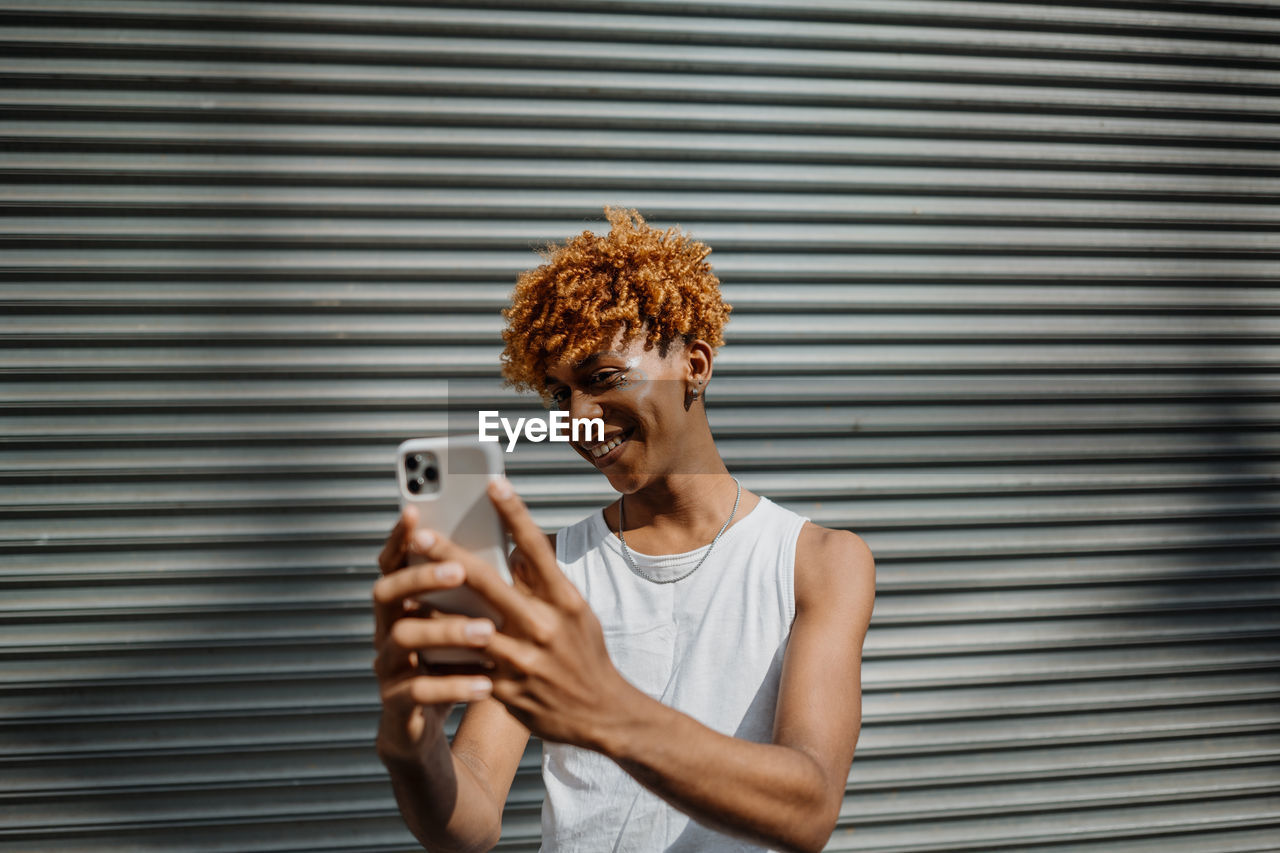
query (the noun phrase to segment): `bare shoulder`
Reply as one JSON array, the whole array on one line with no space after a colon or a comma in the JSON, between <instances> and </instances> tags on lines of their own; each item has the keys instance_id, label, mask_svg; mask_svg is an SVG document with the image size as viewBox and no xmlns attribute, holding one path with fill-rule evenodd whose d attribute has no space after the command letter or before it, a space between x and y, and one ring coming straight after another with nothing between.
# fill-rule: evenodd
<instances>
[{"instance_id":1,"label":"bare shoulder","mask_svg":"<svg viewBox=\"0 0 1280 853\"><path fill-rule=\"evenodd\" d=\"M861 537L847 530L830 529L806 521L799 535L796 548L795 583L797 614L805 610L835 608L845 611L851 609L864 610L868 620L875 591L875 563L871 550Z\"/></svg>"}]
</instances>

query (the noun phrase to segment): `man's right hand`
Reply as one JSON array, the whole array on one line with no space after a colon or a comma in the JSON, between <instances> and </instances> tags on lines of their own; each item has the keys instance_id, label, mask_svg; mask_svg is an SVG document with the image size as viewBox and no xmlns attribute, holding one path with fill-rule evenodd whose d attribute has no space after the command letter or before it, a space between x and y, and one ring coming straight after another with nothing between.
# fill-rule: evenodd
<instances>
[{"instance_id":1,"label":"man's right hand","mask_svg":"<svg viewBox=\"0 0 1280 853\"><path fill-rule=\"evenodd\" d=\"M417 595L461 585L465 576L465 568L457 562L418 562L431 543L422 541L417 526L417 509L408 505L390 534L378 560L382 576L373 587L376 656L374 664L383 704L376 749L384 763L422 763L428 751L444 740L443 722L454 703L475 701L489 696L493 685L485 676L467 675L429 676L419 668L418 650L438 646L485 647L494 629L492 621L441 613L418 601Z\"/></svg>"}]
</instances>

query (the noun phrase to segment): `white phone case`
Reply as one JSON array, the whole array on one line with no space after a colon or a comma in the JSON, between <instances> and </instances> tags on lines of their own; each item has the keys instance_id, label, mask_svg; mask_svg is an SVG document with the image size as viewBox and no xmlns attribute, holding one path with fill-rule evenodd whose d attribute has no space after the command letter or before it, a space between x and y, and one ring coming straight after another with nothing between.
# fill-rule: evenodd
<instances>
[{"instance_id":1,"label":"white phone case","mask_svg":"<svg viewBox=\"0 0 1280 853\"><path fill-rule=\"evenodd\" d=\"M396 469L402 504L413 503L419 510L419 529L427 528L438 532L494 567L507 583L511 583L504 530L487 492L488 483L503 476L503 463L497 443L480 443L475 436L454 435L409 440L400 445L397 452ZM475 617L488 617L501 629L503 617L480 594L464 585L423 596L423 600L440 610ZM422 659L431 664L474 664L484 661L481 651L462 647L432 649L422 654ZM436 487L409 472L410 458L420 456L437 461ZM420 488L416 495L410 488L415 481Z\"/></svg>"}]
</instances>

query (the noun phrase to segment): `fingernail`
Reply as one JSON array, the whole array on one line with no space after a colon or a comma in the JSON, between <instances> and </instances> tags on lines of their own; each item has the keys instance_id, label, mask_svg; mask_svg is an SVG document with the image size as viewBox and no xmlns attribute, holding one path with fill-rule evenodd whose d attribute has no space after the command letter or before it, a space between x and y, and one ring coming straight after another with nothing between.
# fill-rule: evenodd
<instances>
[{"instance_id":1,"label":"fingernail","mask_svg":"<svg viewBox=\"0 0 1280 853\"><path fill-rule=\"evenodd\" d=\"M428 549L434 545L436 541L435 535L429 531L421 531L416 536L415 541L417 546L420 550L424 550Z\"/></svg>"},{"instance_id":2,"label":"fingernail","mask_svg":"<svg viewBox=\"0 0 1280 853\"><path fill-rule=\"evenodd\" d=\"M486 678L477 678L471 681L470 688L472 697L476 699L482 699L490 695L492 688L492 682Z\"/></svg>"},{"instance_id":3,"label":"fingernail","mask_svg":"<svg viewBox=\"0 0 1280 853\"><path fill-rule=\"evenodd\" d=\"M476 641L481 641L489 639L492 636L494 627L492 623L486 620L478 620L467 623L464 630L466 636L469 640Z\"/></svg>"},{"instance_id":4,"label":"fingernail","mask_svg":"<svg viewBox=\"0 0 1280 853\"><path fill-rule=\"evenodd\" d=\"M509 481L504 476L494 481L493 490L494 495L501 499L509 498L515 493Z\"/></svg>"},{"instance_id":5,"label":"fingernail","mask_svg":"<svg viewBox=\"0 0 1280 853\"><path fill-rule=\"evenodd\" d=\"M455 562L446 562L438 565L435 570L435 575L438 581L451 583L462 580L464 574L463 567L459 564Z\"/></svg>"}]
</instances>

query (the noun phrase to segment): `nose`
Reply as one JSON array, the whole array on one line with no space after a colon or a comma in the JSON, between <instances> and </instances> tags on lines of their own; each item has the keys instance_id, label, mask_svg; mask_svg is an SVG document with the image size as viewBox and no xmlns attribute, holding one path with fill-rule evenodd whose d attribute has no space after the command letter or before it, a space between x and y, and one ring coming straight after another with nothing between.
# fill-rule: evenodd
<instances>
[{"instance_id":1,"label":"nose","mask_svg":"<svg viewBox=\"0 0 1280 853\"><path fill-rule=\"evenodd\" d=\"M579 389L573 389L570 393L570 398L568 403L569 415L572 421L582 418L603 418L603 409L596 397Z\"/></svg>"}]
</instances>

